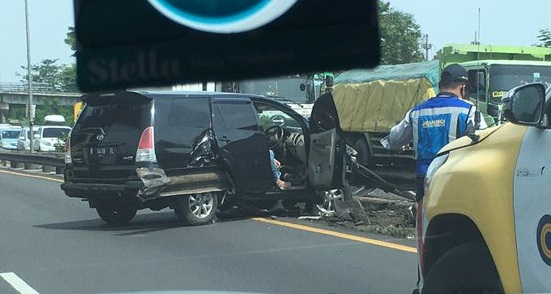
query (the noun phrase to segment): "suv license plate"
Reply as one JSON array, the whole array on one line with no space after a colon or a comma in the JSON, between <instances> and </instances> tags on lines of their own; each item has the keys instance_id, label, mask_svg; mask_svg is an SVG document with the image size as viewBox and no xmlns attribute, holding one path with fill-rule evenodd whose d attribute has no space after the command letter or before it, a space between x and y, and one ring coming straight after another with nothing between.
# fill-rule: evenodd
<instances>
[{"instance_id":1,"label":"suv license plate","mask_svg":"<svg viewBox=\"0 0 551 294\"><path fill-rule=\"evenodd\" d=\"M100 157L107 157L114 156L116 153L116 147L96 147L94 148L90 148L90 155L94 155Z\"/></svg>"}]
</instances>

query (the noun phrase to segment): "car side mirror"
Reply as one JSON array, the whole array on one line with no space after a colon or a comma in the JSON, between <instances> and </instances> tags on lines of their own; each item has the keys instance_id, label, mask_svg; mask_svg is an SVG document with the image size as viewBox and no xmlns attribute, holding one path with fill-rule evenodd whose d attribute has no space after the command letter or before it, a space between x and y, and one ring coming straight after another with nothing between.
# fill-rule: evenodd
<instances>
[{"instance_id":1,"label":"car side mirror","mask_svg":"<svg viewBox=\"0 0 551 294\"><path fill-rule=\"evenodd\" d=\"M506 93L502 98L503 108L503 115L508 121L515 124L533 126L541 125L544 115L545 93L545 86L540 83L533 83L516 87Z\"/></svg>"},{"instance_id":2,"label":"car side mirror","mask_svg":"<svg viewBox=\"0 0 551 294\"><path fill-rule=\"evenodd\" d=\"M40 139L40 134L34 134L33 138L36 139Z\"/></svg>"}]
</instances>

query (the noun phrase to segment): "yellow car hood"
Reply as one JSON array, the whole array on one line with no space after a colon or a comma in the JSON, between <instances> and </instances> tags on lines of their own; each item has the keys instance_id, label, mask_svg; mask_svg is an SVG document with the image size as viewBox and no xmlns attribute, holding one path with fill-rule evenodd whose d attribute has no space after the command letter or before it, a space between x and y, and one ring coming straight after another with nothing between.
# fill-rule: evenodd
<instances>
[{"instance_id":1,"label":"yellow car hood","mask_svg":"<svg viewBox=\"0 0 551 294\"><path fill-rule=\"evenodd\" d=\"M448 144L442 148L439 152L439 154L450 152L450 151L466 147L475 145L479 143L495 132L502 127L504 124L492 127L482 130L475 132L478 136L478 141L473 141L470 137L465 136L454 141Z\"/></svg>"}]
</instances>

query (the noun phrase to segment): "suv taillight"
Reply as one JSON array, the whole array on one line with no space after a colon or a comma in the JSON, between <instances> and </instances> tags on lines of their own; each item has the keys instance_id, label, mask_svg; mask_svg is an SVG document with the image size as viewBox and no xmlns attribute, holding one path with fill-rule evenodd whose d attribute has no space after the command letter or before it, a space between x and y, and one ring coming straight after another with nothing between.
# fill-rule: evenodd
<instances>
[{"instance_id":1,"label":"suv taillight","mask_svg":"<svg viewBox=\"0 0 551 294\"><path fill-rule=\"evenodd\" d=\"M71 164L72 162L71 151L70 146L71 134L69 133L66 140L65 147L65 154L64 161L65 159L65 164Z\"/></svg>"},{"instance_id":2,"label":"suv taillight","mask_svg":"<svg viewBox=\"0 0 551 294\"><path fill-rule=\"evenodd\" d=\"M140 140L138 144L135 161L138 162L157 162L154 145L154 129L152 125L143 131Z\"/></svg>"}]
</instances>

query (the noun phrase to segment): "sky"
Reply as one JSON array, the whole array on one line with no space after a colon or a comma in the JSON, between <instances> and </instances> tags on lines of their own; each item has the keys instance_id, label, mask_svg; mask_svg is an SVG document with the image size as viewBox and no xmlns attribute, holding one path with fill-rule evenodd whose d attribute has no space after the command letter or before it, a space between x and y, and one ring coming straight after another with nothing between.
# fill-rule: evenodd
<instances>
[{"instance_id":1,"label":"sky","mask_svg":"<svg viewBox=\"0 0 551 294\"><path fill-rule=\"evenodd\" d=\"M428 34L428 40L432 47L428 56L434 56L437 50L450 43L469 43L474 41L478 25L478 12L480 7L480 40L481 44L528 46L538 43L537 35L540 29L551 28L551 0L510 1L496 0L465 0L457 1L435 0L388 0L393 8L413 15L423 34ZM70 47L63 42L69 27L74 25L73 12L73 0L28 0L29 10L31 49L31 63L36 64L45 59L58 59L59 64L75 63ZM20 67L27 64L24 0L1 0L0 7L0 83L18 83L22 78L15 73L26 74Z\"/></svg>"},{"instance_id":2,"label":"sky","mask_svg":"<svg viewBox=\"0 0 551 294\"><path fill-rule=\"evenodd\" d=\"M45 59L59 59L58 64L65 64L76 63L70 48L64 41L69 26L74 26L73 11L73 0L27 0L29 5L30 43L31 63L36 64ZM0 83L19 83L22 77L15 74L25 75L27 71L20 68L27 65L25 10L25 0L0 0Z\"/></svg>"},{"instance_id":3,"label":"sky","mask_svg":"<svg viewBox=\"0 0 551 294\"><path fill-rule=\"evenodd\" d=\"M428 43L433 45L428 57L433 57L437 50L448 44L469 44L475 40L475 34L479 36L480 43L490 45L530 46L539 43L538 37L540 29L551 29L551 1L547 0L506 1L500 0L464 0L458 1L436 0L386 0L393 8L412 15L416 23L420 25L422 34L428 34ZM476 34L478 30L479 8L480 10L480 32Z\"/></svg>"}]
</instances>

